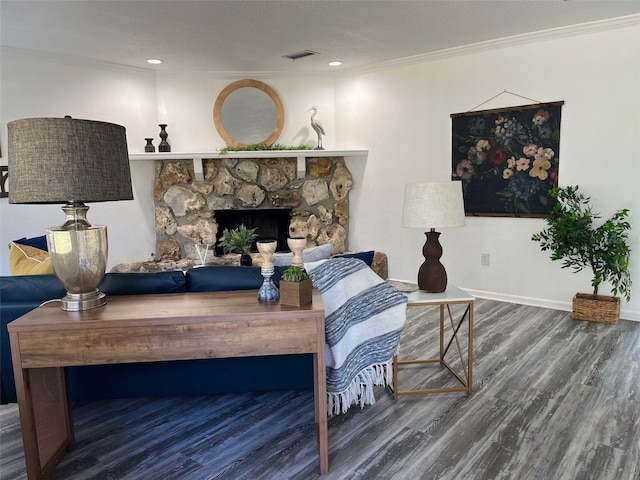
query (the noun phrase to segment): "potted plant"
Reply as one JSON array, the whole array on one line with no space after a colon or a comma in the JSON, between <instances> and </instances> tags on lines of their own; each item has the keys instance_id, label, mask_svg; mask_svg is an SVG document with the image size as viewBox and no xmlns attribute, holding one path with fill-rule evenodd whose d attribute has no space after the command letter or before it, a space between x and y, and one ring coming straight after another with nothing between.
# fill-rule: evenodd
<instances>
[{"instance_id":1,"label":"potted plant","mask_svg":"<svg viewBox=\"0 0 640 480\"><path fill-rule=\"evenodd\" d=\"M250 254L250 250L251 246L258 236L256 233L257 228L249 229L243 224L240 224L237 229L229 229L225 228L218 245L222 247L225 254L230 253L241 253L240 264L243 265L252 265L252 260Z\"/></svg>"},{"instance_id":2,"label":"potted plant","mask_svg":"<svg viewBox=\"0 0 640 480\"><path fill-rule=\"evenodd\" d=\"M619 294L629 301L631 296L631 279L629 269L630 248L627 241L630 225L627 220L629 209L619 209L607 220L596 227L594 221L600 219L600 214L595 212L590 204L590 198L579 192L578 186L568 186L563 188L555 187L549 192L557 201L551 210L547 220L548 228L532 236L532 240L538 242L543 251L551 251L550 257L553 261L562 259L562 268L572 268L575 273L589 267L593 273L591 284L594 290L592 294L577 293L573 300L573 316L577 319L616 324L619 318L620 302ZM610 281L613 297L597 294L600 283Z\"/></svg>"},{"instance_id":3,"label":"potted plant","mask_svg":"<svg viewBox=\"0 0 640 480\"><path fill-rule=\"evenodd\" d=\"M306 272L301 268L297 266L292 266L283 271L280 281L280 300L281 304L292 305L298 307L312 303L312 283Z\"/></svg>"}]
</instances>

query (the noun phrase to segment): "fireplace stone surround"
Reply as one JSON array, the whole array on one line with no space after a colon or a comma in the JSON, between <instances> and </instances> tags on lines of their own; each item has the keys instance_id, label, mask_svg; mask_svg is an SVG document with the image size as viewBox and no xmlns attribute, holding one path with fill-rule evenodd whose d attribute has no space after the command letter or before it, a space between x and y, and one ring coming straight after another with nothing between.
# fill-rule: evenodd
<instances>
[{"instance_id":1,"label":"fireplace stone surround","mask_svg":"<svg viewBox=\"0 0 640 480\"><path fill-rule=\"evenodd\" d=\"M222 233L215 216L215 210L261 210L290 209L289 236L306 238L308 246L331 243L332 254L343 253L348 246L349 193L353 184L352 176L345 164L344 156L316 156L305 158L301 175L299 156L288 157L285 151L278 156L261 158L257 151L255 158L231 158L201 157L202 179L198 179L199 159L178 158L154 159L154 193L156 238L156 261L206 264L226 263L225 259L216 257L214 248Z\"/></svg>"}]
</instances>

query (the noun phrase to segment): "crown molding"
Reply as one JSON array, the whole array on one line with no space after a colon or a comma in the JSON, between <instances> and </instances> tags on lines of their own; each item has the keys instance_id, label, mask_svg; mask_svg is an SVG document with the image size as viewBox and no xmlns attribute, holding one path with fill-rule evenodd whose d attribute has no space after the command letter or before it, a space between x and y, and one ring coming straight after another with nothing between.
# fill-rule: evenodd
<instances>
[{"instance_id":1,"label":"crown molding","mask_svg":"<svg viewBox=\"0 0 640 480\"><path fill-rule=\"evenodd\" d=\"M525 44L530 44L562 38L598 33L604 31L636 27L640 25L640 14L636 14L605 20L591 22L569 26L550 29L523 34L461 46L392 60L362 67L358 67L340 72L340 77L349 76L391 69L476 53L510 47Z\"/></svg>"},{"instance_id":2,"label":"crown molding","mask_svg":"<svg viewBox=\"0 0 640 480\"><path fill-rule=\"evenodd\" d=\"M131 74L133 73L138 74L154 75L156 72L152 69L128 66L92 59L88 57L80 57L63 54L46 52L5 46L0 46L2 54L25 56L30 57L36 60L40 61L84 68L90 68L104 70L111 72L119 72Z\"/></svg>"},{"instance_id":3,"label":"crown molding","mask_svg":"<svg viewBox=\"0 0 640 480\"><path fill-rule=\"evenodd\" d=\"M200 75L209 78L213 78L232 81L245 78L250 79L262 80L283 79L293 79L308 78L332 80L336 77L336 72L317 72L313 71L301 72L258 71L224 71L202 70L188 70L182 71L170 70L162 71L158 70L156 73L157 78L178 78L188 76Z\"/></svg>"},{"instance_id":4,"label":"crown molding","mask_svg":"<svg viewBox=\"0 0 640 480\"><path fill-rule=\"evenodd\" d=\"M135 67L97 60L87 57L83 57L4 46L0 46L0 53L10 55L27 56L39 61L79 67L98 69L114 72L144 74L153 76L157 78L177 78L187 76L199 75L228 80L236 80L240 78L265 79L272 79L277 78L288 79L303 78L307 77L311 78L334 79L337 72L287 72L265 71L226 71L192 70L181 71L171 70L163 70L156 68Z\"/></svg>"}]
</instances>

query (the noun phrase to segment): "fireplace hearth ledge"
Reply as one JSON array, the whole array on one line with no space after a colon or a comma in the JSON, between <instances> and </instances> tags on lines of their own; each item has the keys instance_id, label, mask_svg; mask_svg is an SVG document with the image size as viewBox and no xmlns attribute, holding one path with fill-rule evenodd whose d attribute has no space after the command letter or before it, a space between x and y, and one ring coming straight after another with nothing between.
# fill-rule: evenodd
<instances>
[{"instance_id":1,"label":"fireplace hearth ledge","mask_svg":"<svg viewBox=\"0 0 640 480\"><path fill-rule=\"evenodd\" d=\"M204 265L199 260L191 258L185 258L178 260L159 260L155 258L149 258L139 261L127 263L121 263L114 266L110 271L113 273L153 273L162 271L179 270L185 272L192 268L197 268L202 266L226 265L240 266L240 254L226 254L226 255L208 257ZM373 262L371 267L382 279L388 279L388 260L387 255L383 252L375 251ZM261 266L262 261L262 257L260 253L252 253L253 266ZM347 253L356 253L354 252L344 252Z\"/></svg>"}]
</instances>

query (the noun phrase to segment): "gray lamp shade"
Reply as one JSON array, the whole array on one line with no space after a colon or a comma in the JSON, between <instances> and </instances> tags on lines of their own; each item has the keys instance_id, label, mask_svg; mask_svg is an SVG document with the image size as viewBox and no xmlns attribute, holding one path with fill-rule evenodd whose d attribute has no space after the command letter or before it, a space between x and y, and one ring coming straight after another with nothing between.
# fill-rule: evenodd
<instances>
[{"instance_id":1,"label":"gray lamp shade","mask_svg":"<svg viewBox=\"0 0 640 480\"><path fill-rule=\"evenodd\" d=\"M116 124L65 117L61 118L30 118L8 122L8 158L10 183L9 203L51 203L112 201L133 199L125 127Z\"/></svg>"}]
</instances>

